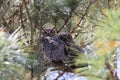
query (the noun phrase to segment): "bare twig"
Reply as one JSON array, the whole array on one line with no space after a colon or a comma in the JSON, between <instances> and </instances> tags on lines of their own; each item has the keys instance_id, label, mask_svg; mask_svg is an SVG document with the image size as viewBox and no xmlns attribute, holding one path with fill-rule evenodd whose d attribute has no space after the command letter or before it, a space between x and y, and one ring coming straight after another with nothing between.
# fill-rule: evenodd
<instances>
[{"instance_id":1,"label":"bare twig","mask_svg":"<svg viewBox=\"0 0 120 80\"><path fill-rule=\"evenodd\" d=\"M73 8L70 12L69 16L65 19L64 23L57 32L58 33L63 29L68 22L70 18L71 18L73 13L78 6L77 6Z\"/></svg>"},{"instance_id":2,"label":"bare twig","mask_svg":"<svg viewBox=\"0 0 120 80\"><path fill-rule=\"evenodd\" d=\"M107 5L109 10L111 8L110 4L110 0L107 0Z\"/></svg>"},{"instance_id":3,"label":"bare twig","mask_svg":"<svg viewBox=\"0 0 120 80\"><path fill-rule=\"evenodd\" d=\"M10 28L9 27L9 26L5 18L4 17L5 13L6 14L10 7L10 4L9 5L8 4L6 8L5 1L2 1L2 5L4 5L3 8L4 10L1 9L0 14L0 21L4 27ZM8 2L10 3L10 1Z\"/></svg>"},{"instance_id":4,"label":"bare twig","mask_svg":"<svg viewBox=\"0 0 120 80\"><path fill-rule=\"evenodd\" d=\"M90 7L92 3L93 2L89 2L88 6L86 8L85 12L80 19L76 26L76 27L73 28L71 32L72 33L76 32L76 30L79 26L79 25L87 14L88 14Z\"/></svg>"},{"instance_id":5,"label":"bare twig","mask_svg":"<svg viewBox=\"0 0 120 80\"><path fill-rule=\"evenodd\" d=\"M61 72L63 73L59 72L59 74L56 78L56 79L53 80L58 80L59 77L63 76L65 72Z\"/></svg>"},{"instance_id":6,"label":"bare twig","mask_svg":"<svg viewBox=\"0 0 120 80\"><path fill-rule=\"evenodd\" d=\"M20 16L19 15L20 18L21 26L23 29L24 32L26 30L24 30L23 17L23 2L24 4L23 0L19 6Z\"/></svg>"},{"instance_id":7,"label":"bare twig","mask_svg":"<svg viewBox=\"0 0 120 80\"><path fill-rule=\"evenodd\" d=\"M4 7L3 5L4 10L2 12L2 16L4 16L6 14L10 7L10 5L11 4L7 5L7 8L4 1L3 3ZM11 0L9 2L10 4Z\"/></svg>"},{"instance_id":8,"label":"bare twig","mask_svg":"<svg viewBox=\"0 0 120 80\"><path fill-rule=\"evenodd\" d=\"M57 20L55 16L54 18L54 25L56 32L57 30Z\"/></svg>"},{"instance_id":9,"label":"bare twig","mask_svg":"<svg viewBox=\"0 0 120 80\"><path fill-rule=\"evenodd\" d=\"M31 32L31 38L30 43L32 46L33 42L33 34L34 33L33 29L34 31L33 26L32 20L30 14L30 13L27 6L26 0L23 0L24 4L27 14L28 18L30 22Z\"/></svg>"},{"instance_id":10,"label":"bare twig","mask_svg":"<svg viewBox=\"0 0 120 80\"><path fill-rule=\"evenodd\" d=\"M116 70L110 65L111 64L107 62L105 63L106 67L110 70L111 77L112 75L113 80L119 80L119 78L118 78Z\"/></svg>"}]
</instances>

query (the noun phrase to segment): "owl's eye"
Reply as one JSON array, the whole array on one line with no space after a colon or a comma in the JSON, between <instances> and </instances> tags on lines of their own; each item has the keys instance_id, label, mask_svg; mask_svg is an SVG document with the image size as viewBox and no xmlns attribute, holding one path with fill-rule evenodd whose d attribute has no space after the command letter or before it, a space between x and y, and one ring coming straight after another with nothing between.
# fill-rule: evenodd
<instances>
[{"instance_id":1,"label":"owl's eye","mask_svg":"<svg viewBox=\"0 0 120 80\"><path fill-rule=\"evenodd\" d=\"M66 38L70 40L72 40L72 35L68 33L67 35L66 33Z\"/></svg>"}]
</instances>

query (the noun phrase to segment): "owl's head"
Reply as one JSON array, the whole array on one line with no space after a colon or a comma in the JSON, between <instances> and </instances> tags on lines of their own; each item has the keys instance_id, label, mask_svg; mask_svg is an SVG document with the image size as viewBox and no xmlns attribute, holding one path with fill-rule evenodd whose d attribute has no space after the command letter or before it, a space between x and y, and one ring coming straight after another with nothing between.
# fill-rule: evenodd
<instances>
[{"instance_id":1,"label":"owl's head","mask_svg":"<svg viewBox=\"0 0 120 80\"><path fill-rule=\"evenodd\" d=\"M48 36L52 37L56 36L57 33L55 28L50 29L52 28L44 28L42 31L42 35L44 36Z\"/></svg>"},{"instance_id":2,"label":"owl's head","mask_svg":"<svg viewBox=\"0 0 120 80\"><path fill-rule=\"evenodd\" d=\"M60 34L58 38L63 41L68 45L71 43L74 43L72 35L69 33L68 32Z\"/></svg>"}]
</instances>

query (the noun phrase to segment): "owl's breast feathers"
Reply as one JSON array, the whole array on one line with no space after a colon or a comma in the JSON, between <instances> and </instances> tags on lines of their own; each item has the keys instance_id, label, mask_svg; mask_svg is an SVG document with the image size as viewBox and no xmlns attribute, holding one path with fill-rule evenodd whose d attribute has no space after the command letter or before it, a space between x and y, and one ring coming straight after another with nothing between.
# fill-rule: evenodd
<instances>
[{"instance_id":1,"label":"owl's breast feathers","mask_svg":"<svg viewBox=\"0 0 120 80\"><path fill-rule=\"evenodd\" d=\"M67 59L67 55L68 53L67 52L65 43L61 40L56 37L50 37L46 36L48 37L43 37L42 40L43 51L46 53L48 58L52 61L65 61Z\"/></svg>"}]
</instances>

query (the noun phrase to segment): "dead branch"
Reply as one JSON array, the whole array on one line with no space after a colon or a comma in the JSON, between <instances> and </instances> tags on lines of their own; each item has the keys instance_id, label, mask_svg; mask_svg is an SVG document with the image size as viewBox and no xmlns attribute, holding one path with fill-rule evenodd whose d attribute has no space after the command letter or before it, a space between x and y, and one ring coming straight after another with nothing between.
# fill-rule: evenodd
<instances>
[{"instance_id":1,"label":"dead branch","mask_svg":"<svg viewBox=\"0 0 120 80\"><path fill-rule=\"evenodd\" d=\"M116 70L109 64L111 63L106 62L105 64L107 68L110 72L111 76L112 76L113 80L119 80L119 78L118 78Z\"/></svg>"}]
</instances>

